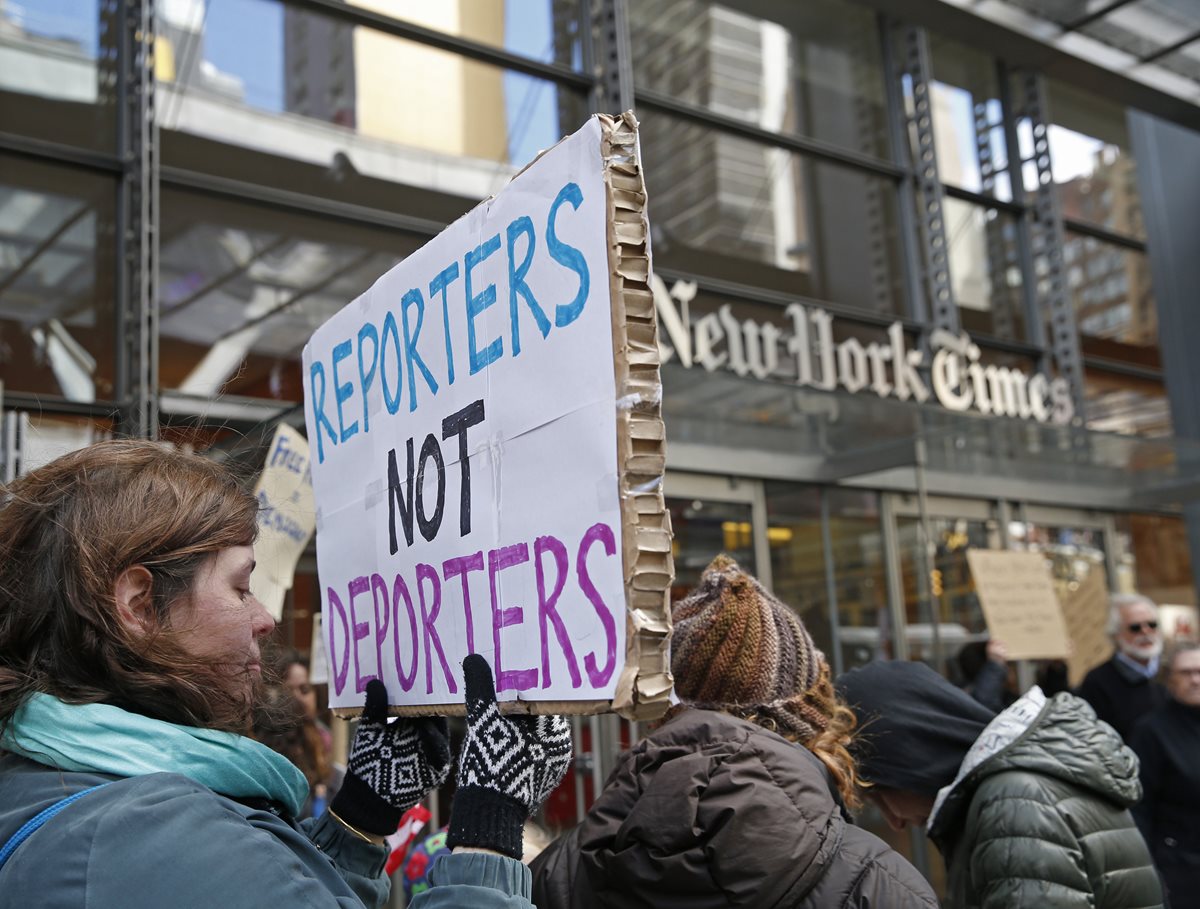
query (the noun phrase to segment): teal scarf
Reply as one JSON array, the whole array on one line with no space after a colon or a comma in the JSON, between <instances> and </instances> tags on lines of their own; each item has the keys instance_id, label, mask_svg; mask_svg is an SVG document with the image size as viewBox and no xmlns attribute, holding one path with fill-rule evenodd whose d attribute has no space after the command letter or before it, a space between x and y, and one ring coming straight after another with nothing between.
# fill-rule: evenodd
<instances>
[{"instance_id":1,"label":"teal scarf","mask_svg":"<svg viewBox=\"0 0 1200 909\"><path fill-rule=\"evenodd\" d=\"M0 747L41 764L69 771L86 771L130 777L162 772L177 773L230 798L266 798L282 804L294 816L298 815L309 792L305 777L290 761L256 741L231 733L174 724L137 715L107 704L69 705L50 695L35 693L26 700L0 737Z\"/></svg>"}]
</instances>

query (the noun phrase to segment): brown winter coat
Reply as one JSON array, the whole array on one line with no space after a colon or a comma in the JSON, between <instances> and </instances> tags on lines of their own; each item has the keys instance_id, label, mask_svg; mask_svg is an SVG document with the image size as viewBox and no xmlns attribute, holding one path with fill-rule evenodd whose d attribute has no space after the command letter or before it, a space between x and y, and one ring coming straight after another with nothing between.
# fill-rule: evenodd
<instances>
[{"instance_id":1,"label":"brown winter coat","mask_svg":"<svg viewBox=\"0 0 1200 909\"><path fill-rule=\"evenodd\" d=\"M753 724L718 712L687 710L623 754L605 788L582 824L550 846L533 864L535 905L542 909L755 907L761 909L937 907L932 891L916 870L875 836L849 823L835 797L827 770L809 751Z\"/></svg>"}]
</instances>

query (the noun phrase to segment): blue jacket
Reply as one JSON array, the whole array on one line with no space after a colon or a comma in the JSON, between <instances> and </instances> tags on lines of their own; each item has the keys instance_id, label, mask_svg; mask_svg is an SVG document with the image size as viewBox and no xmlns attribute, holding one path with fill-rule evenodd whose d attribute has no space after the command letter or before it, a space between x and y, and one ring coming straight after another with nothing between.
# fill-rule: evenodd
<instances>
[{"instance_id":1,"label":"blue jacket","mask_svg":"<svg viewBox=\"0 0 1200 909\"><path fill-rule=\"evenodd\" d=\"M110 775L58 771L11 754L0 756L0 846L26 821L61 798L110 780L119 780L76 801L29 837L0 872L0 906L72 907L228 907L275 905L291 907L379 907L387 901L390 883L382 874L386 849L363 842L327 815L294 824L265 801L255 805L222 796L178 774L160 773L120 780ZM441 857L429 874L434 888L415 897L410 909L532 909L530 872L521 862L497 854L465 853Z\"/></svg>"}]
</instances>

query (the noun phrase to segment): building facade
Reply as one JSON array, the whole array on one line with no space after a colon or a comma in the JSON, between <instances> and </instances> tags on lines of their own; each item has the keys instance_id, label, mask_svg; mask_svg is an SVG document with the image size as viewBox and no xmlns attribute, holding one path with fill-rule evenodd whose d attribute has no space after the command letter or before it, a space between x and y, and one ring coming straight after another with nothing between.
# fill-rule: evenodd
<instances>
[{"instance_id":1,"label":"building facade","mask_svg":"<svg viewBox=\"0 0 1200 909\"><path fill-rule=\"evenodd\" d=\"M119 432L155 436L252 467L278 420L304 425L299 354L312 329L594 111L634 108L641 122L660 318L677 595L686 591L715 552L731 552L801 613L837 671L880 656L925 660L953 675L956 650L986 633L964 555L972 546L1043 551L1067 592L1097 571L1111 590L1139 590L1172 607L1183 632L1194 631L1200 551L1200 381L1191 348L1199 340L1200 14L1188 0L987 4L983 13L943 0L808 0L804 3L592 0L453 0L0 0L0 385L4 411L3 472L10 477L69 448ZM590 754L553 809L568 819L588 800L625 728L598 721L578 725ZM283 634L306 650L317 603L314 559L305 560L287 606Z\"/></svg>"}]
</instances>

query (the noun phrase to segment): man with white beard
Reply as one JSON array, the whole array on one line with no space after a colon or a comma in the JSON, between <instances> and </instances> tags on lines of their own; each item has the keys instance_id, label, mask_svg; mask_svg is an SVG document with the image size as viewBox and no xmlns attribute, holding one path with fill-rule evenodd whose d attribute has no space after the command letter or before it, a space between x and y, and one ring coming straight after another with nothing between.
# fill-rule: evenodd
<instances>
[{"instance_id":1,"label":"man with white beard","mask_svg":"<svg viewBox=\"0 0 1200 909\"><path fill-rule=\"evenodd\" d=\"M1165 688L1156 680L1163 645L1158 626L1158 608L1152 601L1140 594L1115 594L1110 599L1109 633L1113 638L1117 651L1109 661L1091 670L1081 684L1077 694L1092 705L1099 719L1109 723L1127 743L1138 720L1165 703L1167 696Z\"/></svg>"}]
</instances>

